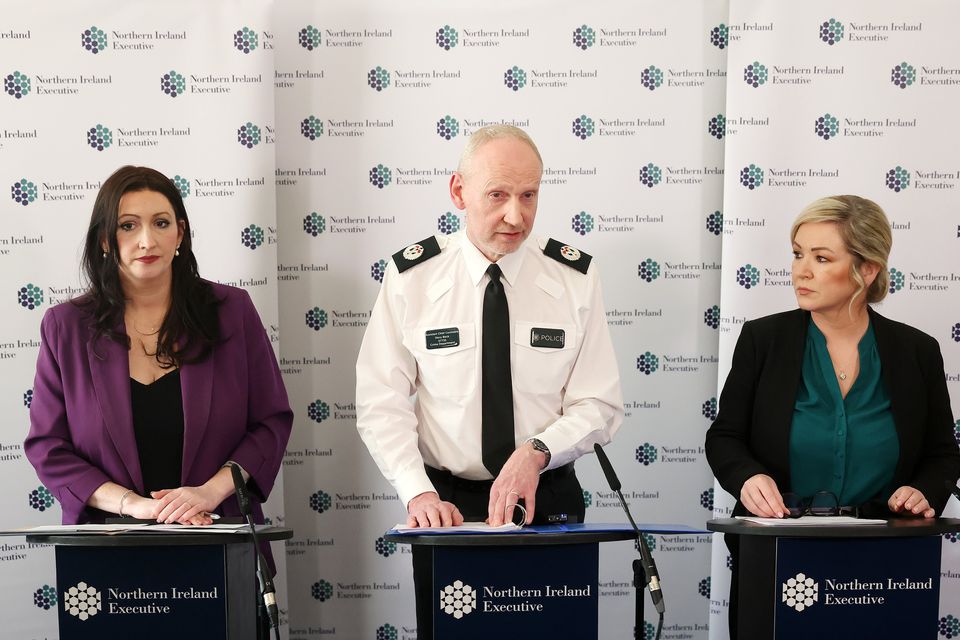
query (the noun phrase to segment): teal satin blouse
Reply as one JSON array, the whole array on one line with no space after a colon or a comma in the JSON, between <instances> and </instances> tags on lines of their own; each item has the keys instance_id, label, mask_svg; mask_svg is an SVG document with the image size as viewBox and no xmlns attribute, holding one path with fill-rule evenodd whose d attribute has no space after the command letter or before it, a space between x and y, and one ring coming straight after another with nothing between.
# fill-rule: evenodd
<instances>
[{"instance_id":1,"label":"teal satin blouse","mask_svg":"<svg viewBox=\"0 0 960 640\"><path fill-rule=\"evenodd\" d=\"M841 505L858 505L878 496L884 497L894 489L890 486L899 456L899 443L887 393L882 378L881 364L872 325L867 330L859 343L860 372L846 398L842 397L837 377L827 349L826 338L811 319L807 335L803 359L801 380L796 399L789 446L792 492L807 498L824 489L838 496Z\"/></svg>"}]
</instances>

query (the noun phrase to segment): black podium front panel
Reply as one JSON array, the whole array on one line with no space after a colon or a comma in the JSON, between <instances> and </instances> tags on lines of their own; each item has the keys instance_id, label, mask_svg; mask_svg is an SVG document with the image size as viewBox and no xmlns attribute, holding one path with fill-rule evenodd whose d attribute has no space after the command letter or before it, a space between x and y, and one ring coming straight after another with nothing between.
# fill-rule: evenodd
<instances>
[{"instance_id":1,"label":"black podium front panel","mask_svg":"<svg viewBox=\"0 0 960 640\"><path fill-rule=\"evenodd\" d=\"M940 578L941 536L912 538L876 538L851 541L810 538L778 538L776 545L775 639L780 640L806 640L819 637L852 638L901 638L934 640L937 636ZM740 607L750 607L749 603L741 602Z\"/></svg>"},{"instance_id":2,"label":"black podium front panel","mask_svg":"<svg viewBox=\"0 0 960 640\"><path fill-rule=\"evenodd\" d=\"M59 628L61 638L99 640L107 638L227 638L227 607L224 545L212 546L101 547L56 547L57 587L61 605L59 609Z\"/></svg>"},{"instance_id":3,"label":"black podium front panel","mask_svg":"<svg viewBox=\"0 0 960 640\"><path fill-rule=\"evenodd\" d=\"M437 599L434 611L434 638L463 640L498 638L575 638L579 640L595 640L598 636L598 544L592 543L567 545L487 547L454 546L434 548L434 584Z\"/></svg>"}]
</instances>

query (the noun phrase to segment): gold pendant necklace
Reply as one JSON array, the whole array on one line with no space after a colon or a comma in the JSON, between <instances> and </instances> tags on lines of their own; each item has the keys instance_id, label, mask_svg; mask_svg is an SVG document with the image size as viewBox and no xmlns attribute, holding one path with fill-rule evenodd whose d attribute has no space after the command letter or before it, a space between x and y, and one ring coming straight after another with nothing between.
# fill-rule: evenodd
<instances>
[{"instance_id":1,"label":"gold pendant necklace","mask_svg":"<svg viewBox=\"0 0 960 640\"><path fill-rule=\"evenodd\" d=\"M843 371L839 371L839 375L838 376L841 381L845 381L847 378L847 374Z\"/></svg>"}]
</instances>

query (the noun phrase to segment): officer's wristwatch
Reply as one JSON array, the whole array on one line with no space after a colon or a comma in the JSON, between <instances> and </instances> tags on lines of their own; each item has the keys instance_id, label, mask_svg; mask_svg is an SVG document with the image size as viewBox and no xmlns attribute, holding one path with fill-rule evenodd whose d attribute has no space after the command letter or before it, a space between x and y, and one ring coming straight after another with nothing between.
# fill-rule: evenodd
<instances>
[{"instance_id":1,"label":"officer's wristwatch","mask_svg":"<svg viewBox=\"0 0 960 640\"><path fill-rule=\"evenodd\" d=\"M540 439L536 438L529 438L526 442L531 444L534 450L541 452L545 455L546 459L543 468L545 468L549 465L551 458L551 453L549 449Z\"/></svg>"}]
</instances>

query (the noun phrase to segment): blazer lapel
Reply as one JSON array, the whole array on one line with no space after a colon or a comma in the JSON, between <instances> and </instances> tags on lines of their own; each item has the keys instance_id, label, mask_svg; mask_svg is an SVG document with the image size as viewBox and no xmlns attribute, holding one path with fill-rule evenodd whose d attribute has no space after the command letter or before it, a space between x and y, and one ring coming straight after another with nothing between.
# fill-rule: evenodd
<instances>
[{"instance_id":1,"label":"blazer lapel","mask_svg":"<svg viewBox=\"0 0 960 640\"><path fill-rule=\"evenodd\" d=\"M902 350L898 348L897 337L889 320L868 307L868 310L873 328L881 363L882 375L890 403L901 452L894 478L901 477L905 460L909 457L902 454L908 438L905 431L911 423L911 416L917 415L912 407L915 384L910 380L904 380L904 368L900 366Z\"/></svg>"},{"instance_id":2,"label":"blazer lapel","mask_svg":"<svg viewBox=\"0 0 960 640\"><path fill-rule=\"evenodd\" d=\"M182 485L187 485L189 475L188 471L193 468L194 463L203 444L204 435L209 423L215 367L216 350L213 350L205 359L198 363L185 365L180 368L184 415L184 445L181 477Z\"/></svg>"},{"instance_id":3,"label":"blazer lapel","mask_svg":"<svg viewBox=\"0 0 960 640\"><path fill-rule=\"evenodd\" d=\"M92 382L106 429L124 467L139 493L144 490L137 445L132 422L132 417L128 353L124 347L111 339L103 337L95 343L88 341L86 347Z\"/></svg>"},{"instance_id":4,"label":"blazer lapel","mask_svg":"<svg viewBox=\"0 0 960 640\"><path fill-rule=\"evenodd\" d=\"M778 458L782 460L789 478L789 442L797 394L800 384L809 317L808 313L798 309L788 316L789 320L785 322L782 333L777 337L776 342L779 346L774 352L774 357L765 369L777 382L771 386L772 396L769 406L774 407L777 414L772 422L771 428L777 428Z\"/></svg>"}]
</instances>

